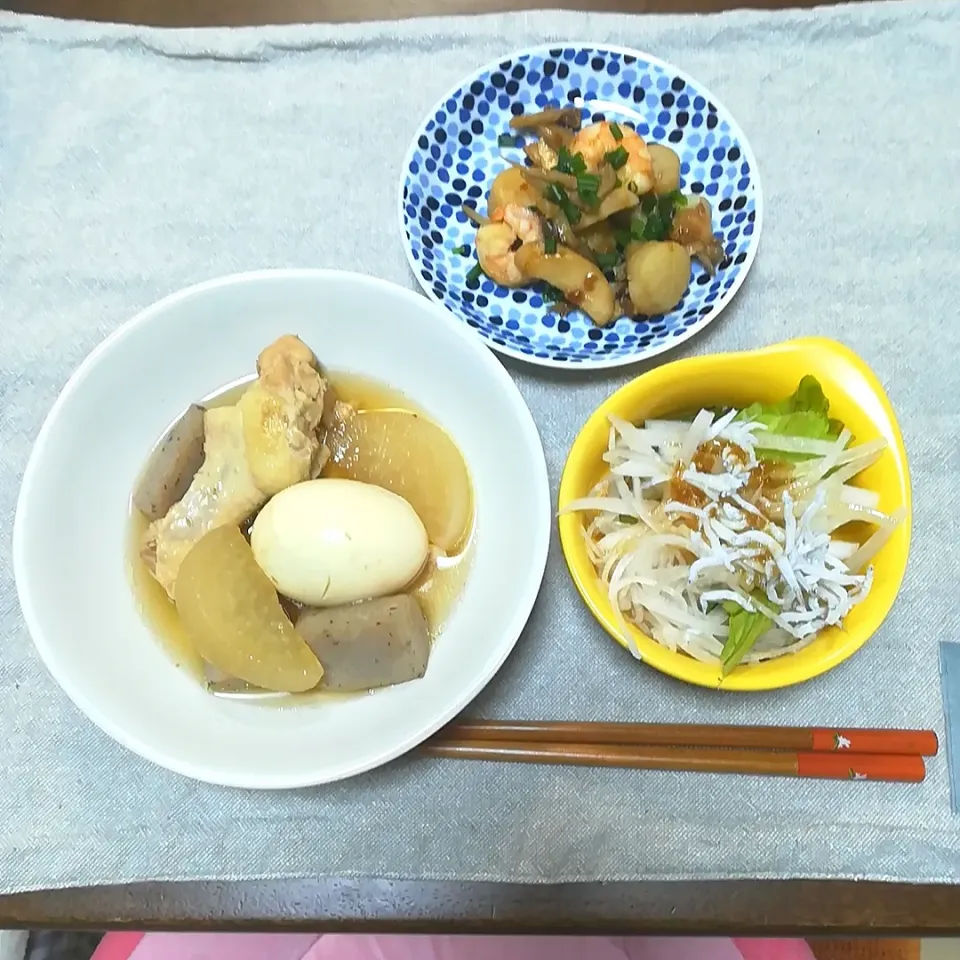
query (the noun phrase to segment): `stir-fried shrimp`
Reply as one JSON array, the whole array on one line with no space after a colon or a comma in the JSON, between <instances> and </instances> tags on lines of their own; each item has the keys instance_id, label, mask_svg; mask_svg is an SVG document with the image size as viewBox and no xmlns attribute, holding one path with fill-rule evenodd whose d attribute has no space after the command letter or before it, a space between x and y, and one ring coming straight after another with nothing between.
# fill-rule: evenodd
<instances>
[{"instance_id":1,"label":"stir-fried shrimp","mask_svg":"<svg viewBox=\"0 0 960 960\"><path fill-rule=\"evenodd\" d=\"M615 138L609 122L598 122L585 127L578 132L571 147L572 152L581 154L590 172L598 172L608 156L621 148L626 152L626 160L616 171L620 183L631 188L639 195L646 194L653 189L655 179L652 161L645 142L632 128L618 125L620 139Z\"/></svg>"},{"instance_id":2,"label":"stir-fried shrimp","mask_svg":"<svg viewBox=\"0 0 960 960\"><path fill-rule=\"evenodd\" d=\"M556 313L577 309L602 328L622 316L656 316L676 310L690 281L691 257L696 257L711 275L726 261L723 243L713 232L712 212L705 198L683 192L683 171L679 155L667 143L646 142L632 126L605 120L580 128L581 107L549 107L534 114L515 114L510 120L511 132L497 139L500 146L522 149L525 162L512 153L489 187L486 217L464 204L463 215L479 227L474 239L477 258L466 277L472 289L483 274L502 287L542 284L546 308Z\"/></svg>"},{"instance_id":3,"label":"stir-fried shrimp","mask_svg":"<svg viewBox=\"0 0 960 960\"><path fill-rule=\"evenodd\" d=\"M493 281L504 286L513 287L521 286L530 279L518 267L515 257L516 251L525 244L542 242L543 236L538 214L525 207L511 203L491 213L490 222L479 227L475 241L477 256L481 269Z\"/></svg>"}]
</instances>

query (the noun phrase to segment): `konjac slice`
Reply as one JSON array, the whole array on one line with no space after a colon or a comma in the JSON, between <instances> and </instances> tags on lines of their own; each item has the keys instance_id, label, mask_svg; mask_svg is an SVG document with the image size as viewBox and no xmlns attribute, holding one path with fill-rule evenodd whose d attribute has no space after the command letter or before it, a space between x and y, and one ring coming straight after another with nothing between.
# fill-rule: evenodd
<instances>
[{"instance_id":1,"label":"konjac slice","mask_svg":"<svg viewBox=\"0 0 960 960\"><path fill-rule=\"evenodd\" d=\"M256 563L250 546L236 526L223 526L210 531L192 547L181 565L175 588L175 602L180 620L202 658L223 672L261 688L284 692L302 692L316 687L323 675L323 669L315 655L297 632L281 607L275 588Z\"/></svg>"},{"instance_id":2,"label":"konjac slice","mask_svg":"<svg viewBox=\"0 0 960 960\"><path fill-rule=\"evenodd\" d=\"M424 524L431 544L451 554L462 545L468 534L472 513L472 494L468 472L459 450L444 430L424 416L405 410L372 410L358 413L331 431L326 438L332 457L324 475L344 477L381 486L402 497L411 505Z\"/></svg>"}]
</instances>

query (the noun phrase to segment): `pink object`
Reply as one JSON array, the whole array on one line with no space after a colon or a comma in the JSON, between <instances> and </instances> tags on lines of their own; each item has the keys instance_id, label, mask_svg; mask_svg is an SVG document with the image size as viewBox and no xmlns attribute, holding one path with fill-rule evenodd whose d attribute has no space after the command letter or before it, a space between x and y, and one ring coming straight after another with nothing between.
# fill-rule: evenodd
<instances>
[{"instance_id":1,"label":"pink object","mask_svg":"<svg viewBox=\"0 0 960 960\"><path fill-rule=\"evenodd\" d=\"M734 941L744 960L816 960L806 941L800 940L772 939L761 939L738 939Z\"/></svg>"},{"instance_id":2,"label":"pink object","mask_svg":"<svg viewBox=\"0 0 960 960\"><path fill-rule=\"evenodd\" d=\"M109 933L102 940L91 960L306 960L320 938L312 934L253 934Z\"/></svg>"},{"instance_id":3,"label":"pink object","mask_svg":"<svg viewBox=\"0 0 960 960\"><path fill-rule=\"evenodd\" d=\"M141 940L144 938L145 934L136 932L117 932L105 935L99 944L94 954L95 960L128 960Z\"/></svg>"},{"instance_id":4,"label":"pink object","mask_svg":"<svg viewBox=\"0 0 960 960\"><path fill-rule=\"evenodd\" d=\"M583 937L387 936L342 935L248 934L111 933L106 935L91 960L815 960L811 950L803 940L733 940L725 938Z\"/></svg>"}]
</instances>

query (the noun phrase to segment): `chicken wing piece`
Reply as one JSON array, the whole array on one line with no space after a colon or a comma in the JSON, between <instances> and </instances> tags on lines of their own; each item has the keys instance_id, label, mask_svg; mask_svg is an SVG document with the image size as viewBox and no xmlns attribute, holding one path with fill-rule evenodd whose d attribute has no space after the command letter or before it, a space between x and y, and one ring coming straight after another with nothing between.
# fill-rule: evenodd
<instances>
[{"instance_id":1,"label":"chicken wing piece","mask_svg":"<svg viewBox=\"0 0 960 960\"><path fill-rule=\"evenodd\" d=\"M261 352L257 362L258 379L245 393L238 404L242 412L247 455L254 481L269 497L296 483L318 476L330 453L318 438L318 429L324 414L325 405L331 402L332 392L319 370L318 362L310 349L297 337L288 335L280 338Z\"/></svg>"},{"instance_id":2,"label":"chicken wing piece","mask_svg":"<svg viewBox=\"0 0 960 960\"><path fill-rule=\"evenodd\" d=\"M210 530L227 524L241 525L273 495L294 484L318 476L330 454L317 434L322 418L338 404L311 350L295 336L283 336L262 351L257 362L258 378L233 406L214 407L204 412L204 460L183 497L146 529L140 553L155 578L172 598L180 564L193 545Z\"/></svg>"},{"instance_id":3,"label":"chicken wing piece","mask_svg":"<svg viewBox=\"0 0 960 960\"><path fill-rule=\"evenodd\" d=\"M246 457L242 416L238 406L208 408L204 413L204 461L183 497L171 507L163 518L150 524L143 537L141 556L154 576L172 598L176 579L181 563L194 544L212 529L228 524L240 525L265 503L268 497L255 483Z\"/></svg>"}]
</instances>

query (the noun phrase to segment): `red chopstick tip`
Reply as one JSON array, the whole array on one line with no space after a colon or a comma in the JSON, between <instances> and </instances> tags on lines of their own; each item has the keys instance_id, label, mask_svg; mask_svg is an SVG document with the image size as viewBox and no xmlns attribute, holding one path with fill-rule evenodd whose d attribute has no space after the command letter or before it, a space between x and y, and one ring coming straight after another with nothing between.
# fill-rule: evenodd
<instances>
[{"instance_id":1,"label":"red chopstick tip","mask_svg":"<svg viewBox=\"0 0 960 960\"><path fill-rule=\"evenodd\" d=\"M925 779L925 767L922 757L905 755L884 755L864 753L860 754L803 752L797 755L797 774L801 777L859 780L876 780L890 782L919 783Z\"/></svg>"},{"instance_id":2,"label":"red chopstick tip","mask_svg":"<svg viewBox=\"0 0 960 960\"><path fill-rule=\"evenodd\" d=\"M816 752L928 756L936 756L939 745L936 733L930 730L824 728L813 728L811 732L811 749Z\"/></svg>"}]
</instances>

